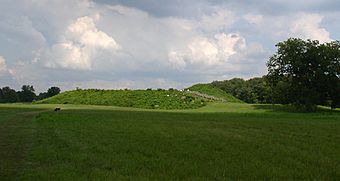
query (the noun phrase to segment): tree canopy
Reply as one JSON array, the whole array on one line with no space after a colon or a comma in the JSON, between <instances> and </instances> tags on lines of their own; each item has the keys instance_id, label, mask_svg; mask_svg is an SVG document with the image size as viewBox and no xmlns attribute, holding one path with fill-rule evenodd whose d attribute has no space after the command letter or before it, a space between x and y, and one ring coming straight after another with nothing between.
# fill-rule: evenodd
<instances>
[{"instance_id":1,"label":"tree canopy","mask_svg":"<svg viewBox=\"0 0 340 181\"><path fill-rule=\"evenodd\" d=\"M266 81L265 77L257 77L247 80L245 80L241 78L234 78L229 80L219 81L215 81L211 83L214 86L228 93L245 102L250 103L271 103L269 88Z\"/></svg>"},{"instance_id":2,"label":"tree canopy","mask_svg":"<svg viewBox=\"0 0 340 181\"><path fill-rule=\"evenodd\" d=\"M31 102L35 99L36 95L34 92L35 92L35 91L32 85L23 85L21 89L22 89L22 90L18 92L19 98L21 103L22 102Z\"/></svg>"},{"instance_id":3,"label":"tree canopy","mask_svg":"<svg viewBox=\"0 0 340 181\"><path fill-rule=\"evenodd\" d=\"M48 89L47 93L47 97L51 97L56 95L60 93L60 91L61 91L59 87L52 87Z\"/></svg>"},{"instance_id":4,"label":"tree canopy","mask_svg":"<svg viewBox=\"0 0 340 181\"><path fill-rule=\"evenodd\" d=\"M283 42L276 44L277 52L271 57L267 63L268 71L267 79L272 91L274 102L285 104L292 104L301 106L311 111L315 109L316 105L329 105L333 108L340 107L340 102L339 98L340 90L340 42L336 41L328 43L320 44L320 42L315 40L304 40L295 38L291 38Z\"/></svg>"},{"instance_id":5,"label":"tree canopy","mask_svg":"<svg viewBox=\"0 0 340 181\"><path fill-rule=\"evenodd\" d=\"M8 87L4 87L0 89L0 103L11 103L18 102L19 100L17 93L14 89L11 89L11 88L7 86Z\"/></svg>"}]
</instances>

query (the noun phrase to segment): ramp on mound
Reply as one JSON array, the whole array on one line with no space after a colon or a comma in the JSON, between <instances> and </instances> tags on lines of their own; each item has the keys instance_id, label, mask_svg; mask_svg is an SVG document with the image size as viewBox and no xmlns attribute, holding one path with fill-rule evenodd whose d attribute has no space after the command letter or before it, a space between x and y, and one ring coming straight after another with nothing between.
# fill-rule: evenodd
<instances>
[{"instance_id":1,"label":"ramp on mound","mask_svg":"<svg viewBox=\"0 0 340 181\"><path fill-rule=\"evenodd\" d=\"M209 99L216 101L227 102L239 103L243 103L242 101L229 94L218 88L213 86L210 84L197 84L185 89L188 91L198 96L200 96L204 98Z\"/></svg>"}]
</instances>

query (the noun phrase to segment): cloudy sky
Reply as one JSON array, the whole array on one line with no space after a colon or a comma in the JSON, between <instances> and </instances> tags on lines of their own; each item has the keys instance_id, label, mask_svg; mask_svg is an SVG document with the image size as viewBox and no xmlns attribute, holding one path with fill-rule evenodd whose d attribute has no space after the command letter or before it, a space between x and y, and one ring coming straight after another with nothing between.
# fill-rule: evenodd
<instances>
[{"instance_id":1,"label":"cloudy sky","mask_svg":"<svg viewBox=\"0 0 340 181\"><path fill-rule=\"evenodd\" d=\"M38 92L46 90L49 86L59 86L63 90L68 90L76 87L87 88L162 88L181 88L199 82L207 82L238 77L248 78L266 74L266 68L265 64L269 56L275 52L275 44L290 37L295 37L315 39L324 42L340 39L340 1L336 0L260 0L139 0L0 0L0 86L8 86L18 89L24 84L32 84Z\"/></svg>"}]
</instances>

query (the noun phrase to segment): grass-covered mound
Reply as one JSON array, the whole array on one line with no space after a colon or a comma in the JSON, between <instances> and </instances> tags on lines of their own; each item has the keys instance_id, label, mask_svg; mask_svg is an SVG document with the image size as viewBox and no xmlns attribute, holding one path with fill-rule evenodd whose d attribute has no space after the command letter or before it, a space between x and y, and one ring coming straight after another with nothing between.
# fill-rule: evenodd
<instances>
[{"instance_id":1,"label":"grass-covered mound","mask_svg":"<svg viewBox=\"0 0 340 181\"><path fill-rule=\"evenodd\" d=\"M213 96L211 97L212 99L216 98L215 100L225 101L226 102L241 103L242 101L229 94L218 88L213 86L210 84L196 84L186 89L192 92L197 92L199 93L209 95L206 97L209 98L208 96ZM203 96L205 95L200 95Z\"/></svg>"},{"instance_id":2,"label":"grass-covered mound","mask_svg":"<svg viewBox=\"0 0 340 181\"><path fill-rule=\"evenodd\" d=\"M106 105L113 106L130 107L152 109L187 109L198 108L206 105L206 101L202 98L198 96L189 93L176 90L108 90L88 89L86 90L80 90L68 91L60 94L53 97L38 101L35 103L54 104L75 104L98 105Z\"/></svg>"}]
</instances>

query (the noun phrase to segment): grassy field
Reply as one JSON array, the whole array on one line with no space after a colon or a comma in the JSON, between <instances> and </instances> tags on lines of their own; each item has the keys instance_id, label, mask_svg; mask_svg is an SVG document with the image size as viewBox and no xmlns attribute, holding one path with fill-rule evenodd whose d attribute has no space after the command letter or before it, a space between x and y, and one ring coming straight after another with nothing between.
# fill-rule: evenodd
<instances>
[{"instance_id":1,"label":"grassy field","mask_svg":"<svg viewBox=\"0 0 340 181\"><path fill-rule=\"evenodd\" d=\"M35 105L25 104L0 104L0 180L156 180L335 180L340 178L340 112L324 109L314 113L296 113L284 106L214 103L201 108L191 110L169 111L100 106L57 105L39 104ZM52 112L53 107L62 106L62 112Z\"/></svg>"}]
</instances>

